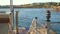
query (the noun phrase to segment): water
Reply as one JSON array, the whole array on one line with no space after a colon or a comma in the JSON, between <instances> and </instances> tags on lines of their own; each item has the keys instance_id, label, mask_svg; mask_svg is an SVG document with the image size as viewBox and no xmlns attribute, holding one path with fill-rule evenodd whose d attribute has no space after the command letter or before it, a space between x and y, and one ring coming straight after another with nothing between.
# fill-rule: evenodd
<instances>
[{"instance_id":1,"label":"water","mask_svg":"<svg viewBox=\"0 0 60 34\"><path fill-rule=\"evenodd\" d=\"M19 20L18 18L19 22L19 27L28 27L28 29L30 25L32 21L32 20L34 17L38 17L38 23L45 23L46 21L46 11L49 10L52 12L51 13L51 19L50 17L51 22L60 22L60 12L58 12L51 11L52 9L50 8L14 8L14 11L19 11L19 16L18 14ZM60 24L58 23L51 23L52 29L57 32L58 32L58 34L60 33ZM8 8L0 8L0 11L7 11L7 12L11 10ZM16 20L13 21L16 22ZM14 25L15 27L15 22ZM15 17L14 16L14 18L15 18Z\"/></svg>"}]
</instances>

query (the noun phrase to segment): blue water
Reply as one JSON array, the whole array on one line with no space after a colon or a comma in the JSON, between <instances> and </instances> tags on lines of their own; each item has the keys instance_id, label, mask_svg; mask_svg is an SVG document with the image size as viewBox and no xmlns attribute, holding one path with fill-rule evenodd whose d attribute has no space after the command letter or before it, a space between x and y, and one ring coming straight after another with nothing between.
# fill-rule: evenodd
<instances>
[{"instance_id":1,"label":"blue water","mask_svg":"<svg viewBox=\"0 0 60 34\"><path fill-rule=\"evenodd\" d=\"M52 9L53 8L14 8L14 11L19 11L19 16L18 14L19 20L18 18L19 22L19 27L28 27L28 29L30 25L32 21L32 20L34 17L38 17L38 23L45 23L46 21L46 11L49 10L52 12L51 13L51 19L50 17L51 22L60 22L60 12L59 12L51 11ZM58 32L58 34L60 33L60 24L58 23L51 23L52 29L56 32ZM7 12L11 10L8 8L0 8L0 11L7 11ZM13 21L16 22L16 20ZM15 27L15 22L14 25ZM15 18L15 17L14 16L14 18Z\"/></svg>"}]
</instances>

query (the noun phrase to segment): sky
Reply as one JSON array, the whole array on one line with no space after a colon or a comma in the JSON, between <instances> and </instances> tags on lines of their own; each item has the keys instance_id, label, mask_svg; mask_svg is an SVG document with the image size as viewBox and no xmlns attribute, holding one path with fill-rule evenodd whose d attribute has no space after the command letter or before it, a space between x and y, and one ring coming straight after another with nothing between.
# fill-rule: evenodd
<instances>
[{"instance_id":1,"label":"sky","mask_svg":"<svg viewBox=\"0 0 60 34\"><path fill-rule=\"evenodd\" d=\"M60 2L60 0L13 0L13 5L17 5L26 4L33 3L38 2L36 3L41 2ZM10 5L10 0L0 0L0 5Z\"/></svg>"}]
</instances>

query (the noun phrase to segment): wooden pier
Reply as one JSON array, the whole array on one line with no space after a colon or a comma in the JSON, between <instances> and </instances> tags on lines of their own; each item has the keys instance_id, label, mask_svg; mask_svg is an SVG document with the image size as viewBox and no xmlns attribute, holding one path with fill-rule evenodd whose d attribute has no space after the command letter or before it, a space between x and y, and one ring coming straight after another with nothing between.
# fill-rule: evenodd
<instances>
[{"instance_id":1,"label":"wooden pier","mask_svg":"<svg viewBox=\"0 0 60 34\"><path fill-rule=\"evenodd\" d=\"M1 12L0 15L0 34L8 34L9 25L8 24L10 20L9 19L9 14L5 13L7 12L2 12L0 11Z\"/></svg>"}]
</instances>

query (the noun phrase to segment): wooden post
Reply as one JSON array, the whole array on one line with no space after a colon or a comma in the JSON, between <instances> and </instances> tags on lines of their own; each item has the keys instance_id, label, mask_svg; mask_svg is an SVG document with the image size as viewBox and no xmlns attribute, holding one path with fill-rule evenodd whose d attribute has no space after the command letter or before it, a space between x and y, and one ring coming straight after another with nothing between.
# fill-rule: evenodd
<instances>
[{"instance_id":1,"label":"wooden post","mask_svg":"<svg viewBox=\"0 0 60 34\"><path fill-rule=\"evenodd\" d=\"M12 13L13 11L13 0L10 0L10 9Z\"/></svg>"},{"instance_id":2,"label":"wooden post","mask_svg":"<svg viewBox=\"0 0 60 34\"><path fill-rule=\"evenodd\" d=\"M14 11L13 4L13 0L10 0L10 6L11 16L11 20L12 28L12 32L13 32L14 26ZM12 33L12 34L13 34L13 33Z\"/></svg>"},{"instance_id":3,"label":"wooden post","mask_svg":"<svg viewBox=\"0 0 60 34\"><path fill-rule=\"evenodd\" d=\"M10 13L9 18L10 22L9 23L9 34L13 34L13 29L12 31L13 27L13 15L14 14Z\"/></svg>"},{"instance_id":4,"label":"wooden post","mask_svg":"<svg viewBox=\"0 0 60 34\"><path fill-rule=\"evenodd\" d=\"M47 21L46 19L47 25L47 34L50 34L49 29L50 31L50 11L48 10L46 14Z\"/></svg>"},{"instance_id":5,"label":"wooden post","mask_svg":"<svg viewBox=\"0 0 60 34\"><path fill-rule=\"evenodd\" d=\"M18 32L18 11L16 11L16 34L20 34Z\"/></svg>"}]
</instances>

